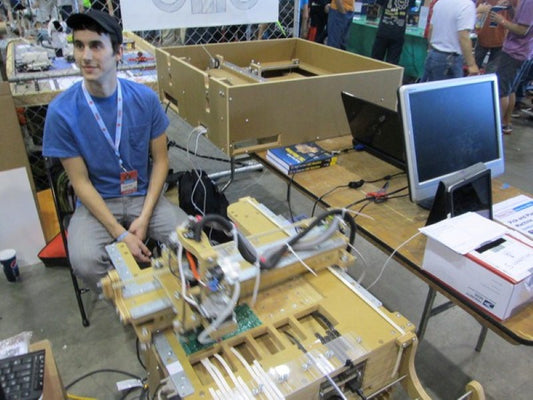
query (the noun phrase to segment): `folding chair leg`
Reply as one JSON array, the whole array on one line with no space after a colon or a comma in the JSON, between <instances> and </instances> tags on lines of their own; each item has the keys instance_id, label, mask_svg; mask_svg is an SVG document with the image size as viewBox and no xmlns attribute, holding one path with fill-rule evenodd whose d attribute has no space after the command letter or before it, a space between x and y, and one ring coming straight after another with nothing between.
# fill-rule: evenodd
<instances>
[{"instance_id":1,"label":"folding chair leg","mask_svg":"<svg viewBox=\"0 0 533 400\"><path fill-rule=\"evenodd\" d=\"M87 317L84 306L81 296L82 291L79 287L77 279L73 272L71 268L69 268L74 288L77 301L82 320L83 327L87 327L91 324L90 323Z\"/></svg>"}]
</instances>

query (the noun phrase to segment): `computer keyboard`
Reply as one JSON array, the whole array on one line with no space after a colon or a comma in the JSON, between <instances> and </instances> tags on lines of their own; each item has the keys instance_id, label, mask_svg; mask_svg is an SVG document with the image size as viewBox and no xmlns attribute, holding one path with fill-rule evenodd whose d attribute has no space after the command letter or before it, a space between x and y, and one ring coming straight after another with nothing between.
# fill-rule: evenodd
<instances>
[{"instance_id":1,"label":"computer keyboard","mask_svg":"<svg viewBox=\"0 0 533 400\"><path fill-rule=\"evenodd\" d=\"M39 350L26 354L0 359L0 383L6 400L36 400L41 398L43 389L45 360L45 350ZM2 397L2 393L0 393L0 400Z\"/></svg>"}]
</instances>

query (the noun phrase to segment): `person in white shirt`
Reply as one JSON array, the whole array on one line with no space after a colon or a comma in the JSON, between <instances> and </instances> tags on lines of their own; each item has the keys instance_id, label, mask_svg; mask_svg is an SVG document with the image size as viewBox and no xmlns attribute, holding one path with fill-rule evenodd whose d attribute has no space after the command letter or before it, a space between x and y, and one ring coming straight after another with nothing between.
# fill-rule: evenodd
<instances>
[{"instance_id":1,"label":"person in white shirt","mask_svg":"<svg viewBox=\"0 0 533 400\"><path fill-rule=\"evenodd\" d=\"M470 32L474 29L476 17L476 10L474 2L470 0L440 0L435 4L429 30L429 38L430 48L425 63L425 80L430 81L462 77L464 63L468 67L468 75L478 75L479 71L472 52L472 42L470 38Z\"/></svg>"}]
</instances>

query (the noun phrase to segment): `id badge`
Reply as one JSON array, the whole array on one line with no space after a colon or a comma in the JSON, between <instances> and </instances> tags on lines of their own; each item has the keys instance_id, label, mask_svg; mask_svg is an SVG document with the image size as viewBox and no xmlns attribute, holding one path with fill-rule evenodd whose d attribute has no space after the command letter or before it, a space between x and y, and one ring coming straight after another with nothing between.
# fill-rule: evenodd
<instances>
[{"instance_id":1,"label":"id badge","mask_svg":"<svg viewBox=\"0 0 533 400\"><path fill-rule=\"evenodd\" d=\"M120 178L121 195L125 195L137 192L138 182L138 174L137 170L128 171L122 172L121 171Z\"/></svg>"}]
</instances>

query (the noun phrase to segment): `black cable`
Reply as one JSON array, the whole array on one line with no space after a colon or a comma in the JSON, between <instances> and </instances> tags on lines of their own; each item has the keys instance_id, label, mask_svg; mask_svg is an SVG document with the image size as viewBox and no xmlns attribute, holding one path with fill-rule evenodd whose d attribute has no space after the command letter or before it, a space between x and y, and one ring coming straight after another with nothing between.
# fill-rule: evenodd
<instances>
[{"instance_id":1,"label":"black cable","mask_svg":"<svg viewBox=\"0 0 533 400\"><path fill-rule=\"evenodd\" d=\"M344 187L349 187L349 185L339 185L329 190L315 200L315 202L314 202L311 214L311 217L313 217L317 206L319 202L321 202L322 199L330 194L336 190L337 190Z\"/></svg>"},{"instance_id":2,"label":"black cable","mask_svg":"<svg viewBox=\"0 0 533 400\"><path fill-rule=\"evenodd\" d=\"M370 204L372 204L372 199L365 199L369 201L361 207L357 212L358 213L354 216L354 220L359 214L361 214L364 209L365 208Z\"/></svg>"},{"instance_id":3,"label":"black cable","mask_svg":"<svg viewBox=\"0 0 533 400\"><path fill-rule=\"evenodd\" d=\"M291 203L291 188L294 178L294 174L292 174L291 176L290 174L290 179L288 184L287 187L287 193L286 197L289 213L289 217L291 222L295 222L294 220Z\"/></svg>"},{"instance_id":4,"label":"black cable","mask_svg":"<svg viewBox=\"0 0 533 400\"><path fill-rule=\"evenodd\" d=\"M95 370L88 373L76 379L72 382L65 386L65 390L69 389L76 384L85 379L93 375L100 373L116 373L120 374L142 381L142 378L134 374L128 372L115 369L98 369L100 370Z\"/></svg>"},{"instance_id":5,"label":"black cable","mask_svg":"<svg viewBox=\"0 0 533 400\"><path fill-rule=\"evenodd\" d=\"M399 176L405 174L405 172L401 172L394 174L390 175L386 175L383 177L378 179L372 180L364 180L365 183L374 183L385 180L385 181L389 181L393 178L397 176Z\"/></svg>"},{"instance_id":6,"label":"black cable","mask_svg":"<svg viewBox=\"0 0 533 400\"><path fill-rule=\"evenodd\" d=\"M371 198L365 198L367 197L360 199L353 202L344 207L344 208L348 209L356 205L364 202L368 202L371 201Z\"/></svg>"},{"instance_id":7,"label":"black cable","mask_svg":"<svg viewBox=\"0 0 533 400\"><path fill-rule=\"evenodd\" d=\"M132 393L140 389L144 390L144 387L134 387L136 388L131 388L125 391L125 392L123 395L120 399L121 400L126 400L127 397ZM140 396L142 396L142 392L141 391L141 395L137 398L140 399Z\"/></svg>"},{"instance_id":8,"label":"black cable","mask_svg":"<svg viewBox=\"0 0 533 400\"><path fill-rule=\"evenodd\" d=\"M323 314L319 311L318 310L313 312L312 313L311 315L321 320L326 326L328 331L332 332L335 336L340 336L339 332L336 330L334 326L328 318Z\"/></svg>"},{"instance_id":9,"label":"black cable","mask_svg":"<svg viewBox=\"0 0 533 400\"><path fill-rule=\"evenodd\" d=\"M192 232L194 241L201 242L201 237L204 227L210 227L221 230L228 236L232 236L234 224L223 216L216 214L207 214L201 218L198 222L191 222L190 228ZM251 264L255 263L257 259L255 249L248 240L238 230L237 232L238 240L237 247L242 257Z\"/></svg>"},{"instance_id":10,"label":"black cable","mask_svg":"<svg viewBox=\"0 0 533 400\"><path fill-rule=\"evenodd\" d=\"M314 220L304 229L294 236L290 238L287 242L274 249L266 256L263 255L260 259L260 265L261 269L272 269L277 265L286 251L306 235L323 220L334 215L341 215L343 219L350 227L349 243L346 250L350 252L355 240L356 231L357 227L353 218L345 209L332 209L320 215Z\"/></svg>"},{"instance_id":11,"label":"black cable","mask_svg":"<svg viewBox=\"0 0 533 400\"><path fill-rule=\"evenodd\" d=\"M179 145L174 141L170 139L167 143L168 148L169 147L175 147L197 157L211 160L223 162L227 163L231 163L231 160L217 157L200 154L191 151L187 148L183 146ZM237 161L236 164L240 166L244 165L244 163L240 162Z\"/></svg>"},{"instance_id":12,"label":"black cable","mask_svg":"<svg viewBox=\"0 0 533 400\"><path fill-rule=\"evenodd\" d=\"M298 349L302 351L303 353L307 353L307 351L300 341L287 331L283 331L283 332L289 339L292 343L296 345Z\"/></svg>"},{"instance_id":13,"label":"black cable","mask_svg":"<svg viewBox=\"0 0 533 400\"><path fill-rule=\"evenodd\" d=\"M138 336L136 339L136 353L138 361L144 370L146 370L146 367L143 362L140 356L140 351L139 346L140 342Z\"/></svg>"},{"instance_id":14,"label":"black cable","mask_svg":"<svg viewBox=\"0 0 533 400\"><path fill-rule=\"evenodd\" d=\"M157 399L156 398L156 396L163 386L165 384L162 382L160 382L156 388L156 389L153 394L152 399L153 400Z\"/></svg>"}]
</instances>

